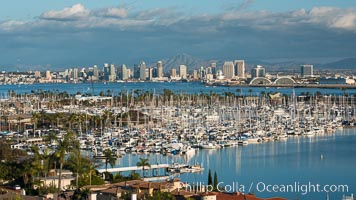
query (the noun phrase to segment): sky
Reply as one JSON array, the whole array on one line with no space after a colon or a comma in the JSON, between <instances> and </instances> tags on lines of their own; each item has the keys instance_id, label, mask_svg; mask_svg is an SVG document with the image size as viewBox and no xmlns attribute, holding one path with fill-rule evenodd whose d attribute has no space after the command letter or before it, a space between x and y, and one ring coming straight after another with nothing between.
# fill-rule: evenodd
<instances>
[{"instance_id":1,"label":"sky","mask_svg":"<svg viewBox=\"0 0 356 200\"><path fill-rule=\"evenodd\" d=\"M177 1L157 0L135 0L129 1L107 0L103 1L93 0L80 1L68 0L55 1L21 0L3 0L0 9L0 66L10 67L23 65L34 66L40 66L54 69L64 67L101 65L105 63L111 63L132 65L141 61L152 62L179 54L186 53L204 59L233 60L233 59L318 61L352 57L356 57L356 0L339 1L333 0L221 0L181 0Z\"/></svg>"}]
</instances>

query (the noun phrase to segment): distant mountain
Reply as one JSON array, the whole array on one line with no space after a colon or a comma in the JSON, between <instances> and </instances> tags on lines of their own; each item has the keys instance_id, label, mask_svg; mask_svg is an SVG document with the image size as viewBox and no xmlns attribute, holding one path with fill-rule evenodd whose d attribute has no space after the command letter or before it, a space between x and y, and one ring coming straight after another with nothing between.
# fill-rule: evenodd
<instances>
[{"instance_id":1,"label":"distant mountain","mask_svg":"<svg viewBox=\"0 0 356 200\"><path fill-rule=\"evenodd\" d=\"M356 69L356 58L348 58L340 60L333 62L332 62L325 64L321 65L321 68L326 69Z\"/></svg>"},{"instance_id":2,"label":"distant mountain","mask_svg":"<svg viewBox=\"0 0 356 200\"><path fill-rule=\"evenodd\" d=\"M193 71L191 70L197 69L201 66L208 66L212 61L207 61L200 58L195 57L191 55L184 53L182 53L174 56L168 59L163 59L164 67L165 72L170 72L171 70L171 69L175 68L178 70L180 65L186 65L188 71Z\"/></svg>"}]
</instances>

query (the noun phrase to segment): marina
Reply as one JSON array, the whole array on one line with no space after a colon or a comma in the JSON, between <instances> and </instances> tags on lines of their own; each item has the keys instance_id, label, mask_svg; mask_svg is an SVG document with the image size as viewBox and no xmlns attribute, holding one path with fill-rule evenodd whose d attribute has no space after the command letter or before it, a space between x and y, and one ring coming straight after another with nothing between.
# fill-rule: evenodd
<instances>
[{"instance_id":1,"label":"marina","mask_svg":"<svg viewBox=\"0 0 356 200\"><path fill-rule=\"evenodd\" d=\"M177 178L187 182L205 182L208 171L213 170L219 174L219 179L227 183L237 180L228 177L233 177L245 183L254 182L263 176L263 181L273 181L273 175L278 168L278 176L286 176L291 169L294 175L302 173L309 176L297 180L301 182L314 180L315 168L325 162L331 161L332 150L340 146L333 143L354 136L356 102L353 96L320 95L308 96L296 95L294 90L289 96L276 93L242 96L226 93L222 95L212 93L208 95L196 94L177 94L167 90L162 94L147 92L133 92L122 93L118 96L95 97L95 101L88 104L81 100L81 96L47 96L67 104L58 106L50 102L45 96L54 94L37 94L17 95L2 101L2 108L16 101L22 103L21 116L13 119L2 117L1 136L13 142L10 148L25 150L29 153L32 145L38 146L40 153L56 151L58 144L52 141L48 143L45 138L52 134L59 138L64 138L67 132L63 127L69 127L76 132L79 147L87 157L92 158L100 165L97 169L99 173L110 173L128 175L133 172L141 172L145 181L156 181ZM115 165L107 166L107 150L115 159ZM140 158L148 159L149 165L143 168L138 165ZM312 149L327 141L329 150ZM17 115L19 111L9 109L6 115ZM290 182L290 179L279 179L277 183ZM289 198L297 198L299 194L291 193ZM347 183L351 188L354 183L350 179ZM311 196L319 196L324 194L312 193ZM256 170L263 166L263 171ZM260 193L262 197L269 194ZM310 174L302 170L314 172ZM270 173L271 177L263 174ZM235 176L228 176L231 172ZM278 162L282 168L277 167ZM309 159L308 163L303 161ZM225 173L226 168L229 172Z\"/></svg>"}]
</instances>

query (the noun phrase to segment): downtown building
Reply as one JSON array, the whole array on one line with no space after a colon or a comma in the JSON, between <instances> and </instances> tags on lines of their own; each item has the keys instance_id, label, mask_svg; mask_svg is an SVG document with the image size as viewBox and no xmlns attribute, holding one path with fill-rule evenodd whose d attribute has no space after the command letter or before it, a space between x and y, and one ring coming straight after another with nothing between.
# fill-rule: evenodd
<instances>
[{"instance_id":1,"label":"downtown building","mask_svg":"<svg viewBox=\"0 0 356 200\"><path fill-rule=\"evenodd\" d=\"M313 71L313 65L301 65L301 77L308 78L308 77L312 77L314 76Z\"/></svg>"},{"instance_id":2,"label":"downtown building","mask_svg":"<svg viewBox=\"0 0 356 200\"><path fill-rule=\"evenodd\" d=\"M265 68L260 65L257 65L256 67L251 70L251 76L252 80L254 78L265 77L266 75Z\"/></svg>"},{"instance_id":3,"label":"downtown building","mask_svg":"<svg viewBox=\"0 0 356 200\"><path fill-rule=\"evenodd\" d=\"M223 69L223 73L225 78L230 79L234 77L235 75L235 70L234 63L231 61L226 61L225 63L224 61Z\"/></svg>"},{"instance_id":4,"label":"downtown building","mask_svg":"<svg viewBox=\"0 0 356 200\"><path fill-rule=\"evenodd\" d=\"M185 65L180 65L179 70L179 74L182 79L186 79L187 77L187 66Z\"/></svg>"},{"instance_id":5,"label":"downtown building","mask_svg":"<svg viewBox=\"0 0 356 200\"><path fill-rule=\"evenodd\" d=\"M244 60L235 60L234 63L235 76L236 76L243 79L244 77L245 79L245 64Z\"/></svg>"}]
</instances>

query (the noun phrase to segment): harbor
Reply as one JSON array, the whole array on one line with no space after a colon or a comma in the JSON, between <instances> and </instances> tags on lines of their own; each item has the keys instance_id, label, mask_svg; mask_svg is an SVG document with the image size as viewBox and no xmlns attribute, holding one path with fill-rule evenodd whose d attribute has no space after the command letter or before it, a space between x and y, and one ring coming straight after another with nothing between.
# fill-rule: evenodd
<instances>
[{"instance_id":1,"label":"harbor","mask_svg":"<svg viewBox=\"0 0 356 200\"><path fill-rule=\"evenodd\" d=\"M275 93L241 96L228 93L221 95L213 93L208 95L198 94L177 94L166 89L164 95L148 92L121 92L120 96L88 97L79 95L71 96L63 96L59 94L55 97L48 93L25 95L17 95L2 101L2 108L9 106L2 118L1 137L12 142L11 148L30 152L33 145L38 146L40 153L53 152L57 149L58 144L45 138L53 134L58 138L64 138L69 128L73 130L83 155L96 160L98 173L120 173L118 174L142 173L144 180L155 181L178 178L188 182L205 181L207 171L216 170L223 181L232 181L224 171L225 166L229 168L229 173L234 173L234 177L245 182L255 181L257 176L242 172L246 164L252 169L263 164L265 170L270 165L277 169L276 163L281 163L273 157L282 155L284 167L291 167L290 162L297 161L298 166L292 169L299 171L303 164L298 156L300 152L308 153L309 156L303 155L303 159L310 159L320 162L330 160L330 151L311 150L304 152L304 150L324 141L331 142L336 138L353 136L355 123L355 105L354 96L316 95L311 96L295 95L295 91L290 95ZM107 163L107 150L116 160L110 167ZM146 158L150 166L140 167L138 158ZM10 109L15 104L21 105L21 109ZM294 145L309 144L308 148ZM64 105L47 100L54 99ZM299 151L286 154L291 149ZM255 174L265 173L257 170ZM350 134L342 135L345 131ZM4 117L13 115L18 117Z\"/></svg>"}]
</instances>

